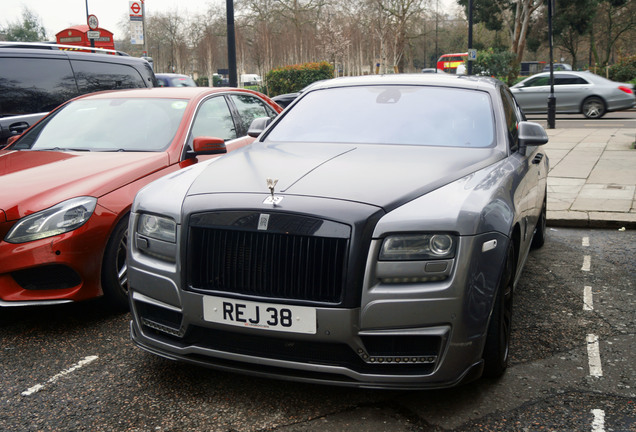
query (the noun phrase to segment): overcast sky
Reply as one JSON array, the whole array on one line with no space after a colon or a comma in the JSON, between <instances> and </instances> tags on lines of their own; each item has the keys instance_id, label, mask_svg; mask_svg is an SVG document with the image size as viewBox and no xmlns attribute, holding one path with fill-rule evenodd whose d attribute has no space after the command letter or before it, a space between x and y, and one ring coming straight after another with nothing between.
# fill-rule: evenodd
<instances>
[{"instance_id":1,"label":"overcast sky","mask_svg":"<svg viewBox=\"0 0 636 432\"><path fill-rule=\"evenodd\" d=\"M54 40L55 34L67 27L75 25L86 24L86 5L88 1L88 13L96 15L99 22L99 26L114 33L116 39L122 39L121 31L119 27L120 20L129 18L129 0L1 0L0 11L0 26L21 22L23 9L25 6L38 15L47 32L48 40ZM202 14L206 12L210 5L220 5L224 8L226 4L224 0L145 0L145 6L146 14L153 14L161 12L176 12L186 15Z\"/></svg>"}]
</instances>

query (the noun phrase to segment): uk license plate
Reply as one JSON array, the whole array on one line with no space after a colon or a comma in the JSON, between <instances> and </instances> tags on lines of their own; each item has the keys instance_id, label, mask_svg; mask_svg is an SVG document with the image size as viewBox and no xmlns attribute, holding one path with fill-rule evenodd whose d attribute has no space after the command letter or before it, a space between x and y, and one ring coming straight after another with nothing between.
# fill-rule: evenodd
<instances>
[{"instance_id":1,"label":"uk license plate","mask_svg":"<svg viewBox=\"0 0 636 432\"><path fill-rule=\"evenodd\" d=\"M279 304L247 301L210 296L203 296L203 317L205 321L243 327L249 327L284 332L316 334L316 309L311 307L284 305Z\"/></svg>"}]
</instances>

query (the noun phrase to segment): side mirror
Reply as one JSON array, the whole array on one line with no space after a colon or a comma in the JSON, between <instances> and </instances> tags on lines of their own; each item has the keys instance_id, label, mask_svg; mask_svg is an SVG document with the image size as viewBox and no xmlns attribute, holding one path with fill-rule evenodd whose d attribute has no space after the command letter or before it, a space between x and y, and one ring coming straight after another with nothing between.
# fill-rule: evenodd
<instances>
[{"instance_id":1,"label":"side mirror","mask_svg":"<svg viewBox=\"0 0 636 432\"><path fill-rule=\"evenodd\" d=\"M549 140L548 136L544 128L540 124L526 121L521 121L518 126L518 136L520 152L525 155L525 153L527 146L534 146L546 144Z\"/></svg>"},{"instance_id":2,"label":"side mirror","mask_svg":"<svg viewBox=\"0 0 636 432\"><path fill-rule=\"evenodd\" d=\"M218 155L222 154L227 153L227 149L224 140L220 138L212 137L201 136L194 138L193 142L193 146L192 150L187 153L191 157L195 157L199 155Z\"/></svg>"},{"instance_id":3,"label":"side mirror","mask_svg":"<svg viewBox=\"0 0 636 432\"><path fill-rule=\"evenodd\" d=\"M248 136L256 138L265 130L270 123L271 123L272 119L268 117L260 117L254 119L251 124L248 131Z\"/></svg>"}]
</instances>

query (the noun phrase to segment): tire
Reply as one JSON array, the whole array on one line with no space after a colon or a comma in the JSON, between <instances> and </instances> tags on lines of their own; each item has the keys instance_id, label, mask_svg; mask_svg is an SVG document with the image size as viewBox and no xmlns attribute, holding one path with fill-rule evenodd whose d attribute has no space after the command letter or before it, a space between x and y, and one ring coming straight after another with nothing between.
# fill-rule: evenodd
<instances>
[{"instance_id":1,"label":"tire","mask_svg":"<svg viewBox=\"0 0 636 432\"><path fill-rule=\"evenodd\" d=\"M545 199L542 208L533 236L531 246L534 250L542 247L545 243L546 235L546 228L547 222L546 215L547 209L546 202Z\"/></svg>"},{"instance_id":2,"label":"tire","mask_svg":"<svg viewBox=\"0 0 636 432\"><path fill-rule=\"evenodd\" d=\"M483 354L484 364L483 376L487 378L497 378L502 376L505 372L508 365L512 320L513 294L513 289L515 269L515 255L512 241L508 247L507 256L504 264L488 329L486 341Z\"/></svg>"},{"instance_id":3,"label":"tire","mask_svg":"<svg viewBox=\"0 0 636 432\"><path fill-rule=\"evenodd\" d=\"M126 215L117 224L109 240L105 250L101 274L102 287L106 298L109 303L118 310L127 310L129 306L128 294L127 261L128 237L128 216Z\"/></svg>"},{"instance_id":4,"label":"tire","mask_svg":"<svg viewBox=\"0 0 636 432\"><path fill-rule=\"evenodd\" d=\"M582 107L582 112L585 117L591 119L600 119L606 113L605 104L603 100L597 97L589 97L583 102Z\"/></svg>"}]
</instances>

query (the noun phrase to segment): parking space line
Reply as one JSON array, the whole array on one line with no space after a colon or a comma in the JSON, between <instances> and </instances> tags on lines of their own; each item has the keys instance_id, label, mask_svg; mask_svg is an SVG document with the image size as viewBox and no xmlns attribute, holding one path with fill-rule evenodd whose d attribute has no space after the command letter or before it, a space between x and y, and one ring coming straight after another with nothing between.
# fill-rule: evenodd
<instances>
[{"instance_id":1,"label":"parking space line","mask_svg":"<svg viewBox=\"0 0 636 432\"><path fill-rule=\"evenodd\" d=\"M584 257L583 265L581 269L583 271L587 271L588 273L591 269L591 256L587 255Z\"/></svg>"},{"instance_id":2,"label":"parking space line","mask_svg":"<svg viewBox=\"0 0 636 432\"><path fill-rule=\"evenodd\" d=\"M590 376L595 377L602 377L603 375L601 362L598 336L591 334L587 335L587 346Z\"/></svg>"},{"instance_id":3,"label":"parking space line","mask_svg":"<svg viewBox=\"0 0 636 432\"><path fill-rule=\"evenodd\" d=\"M55 382L59 379L69 374L98 359L98 356L88 356L83 359L69 368L55 375L48 380L43 384L37 384L33 386L20 394L23 396L29 396L43 389L47 384L51 384Z\"/></svg>"},{"instance_id":4,"label":"parking space line","mask_svg":"<svg viewBox=\"0 0 636 432\"><path fill-rule=\"evenodd\" d=\"M591 411L594 417L592 425L592 432L604 432L605 430L605 414L604 410L596 409L592 409Z\"/></svg>"},{"instance_id":5,"label":"parking space line","mask_svg":"<svg viewBox=\"0 0 636 432\"><path fill-rule=\"evenodd\" d=\"M587 311L591 311L594 309L593 302L593 298L592 287L590 286L586 286L584 287L583 310Z\"/></svg>"}]
</instances>

